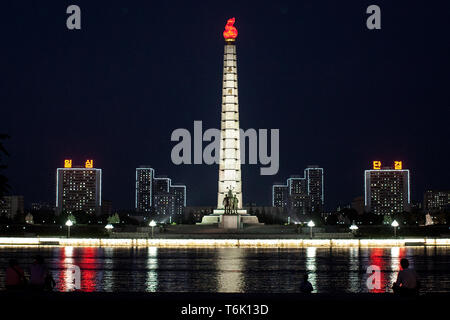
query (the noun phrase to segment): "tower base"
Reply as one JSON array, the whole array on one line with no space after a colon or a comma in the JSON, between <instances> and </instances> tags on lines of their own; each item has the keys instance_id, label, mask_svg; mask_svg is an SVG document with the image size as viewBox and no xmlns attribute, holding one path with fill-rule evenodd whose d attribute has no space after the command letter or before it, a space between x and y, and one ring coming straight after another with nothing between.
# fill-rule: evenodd
<instances>
[{"instance_id":1,"label":"tower base","mask_svg":"<svg viewBox=\"0 0 450 320\"><path fill-rule=\"evenodd\" d=\"M217 224L219 228L232 229L236 229L243 228L244 225L263 225L263 223L260 223L257 216L249 215L247 214L247 210L243 209L236 210L238 214L226 215L224 213L224 209L215 209L211 215L207 215L203 216L202 221L199 225L212 225Z\"/></svg>"}]
</instances>

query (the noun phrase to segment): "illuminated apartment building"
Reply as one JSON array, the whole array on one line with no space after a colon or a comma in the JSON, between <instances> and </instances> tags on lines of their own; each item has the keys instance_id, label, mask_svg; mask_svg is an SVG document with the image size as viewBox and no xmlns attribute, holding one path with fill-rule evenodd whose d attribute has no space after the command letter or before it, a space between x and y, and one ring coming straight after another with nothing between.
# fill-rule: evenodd
<instances>
[{"instance_id":1,"label":"illuminated apartment building","mask_svg":"<svg viewBox=\"0 0 450 320\"><path fill-rule=\"evenodd\" d=\"M410 171L402 168L402 161L395 161L395 167L381 167L381 162L375 160L373 164L373 169L369 170L365 170L365 211L380 215L391 214L410 211Z\"/></svg>"},{"instance_id":2,"label":"illuminated apartment building","mask_svg":"<svg viewBox=\"0 0 450 320\"><path fill-rule=\"evenodd\" d=\"M179 215L183 214L186 203L186 186L182 185L173 185L170 178L162 177L156 177L154 169L148 166L142 166L136 169L135 209L138 214L147 215L151 213L155 213L159 215Z\"/></svg>"},{"instance_id":3,"label":"illuminated apartment building","mask_svg":"<svg viewBox=\"0 0 450 320\"><path fill-rule=\"evenodd\" d=\"M288 199L288 190L287 185L277 182L272 187L272 206L275 207L287 207Z\"/></svg>"},{"instance_id":4,"label":"illuminated apartment building","mask_svg":"<svg viewBox=\"0 0 450 320\"><path fill-rule=\"evenodd\" d=\"M310 199L311 212L318 213L323 213L324 197L323 168L319 168L318 166L308 166L305 170L305 177L307 184L307 194L309 195Z\"/></svg>"},{"instance_id":5,"label":"illuminated apartment building","mask_svg":"<svg viewBox=\"0 0 450 320\"><path fill-rule=\"evenodd\" d=\"M272 206L275 207L287 208L303 214L312 213L321 213L323 209L323 202L324 198L323 191L323 169L316 166L308 166L308 168L304 170L304 176L292 176L288 178L286 184L277 183L272 186Z\"/></svg>"},{"instance_id":6,"label":"illuminated apartment building","mask_svg":"<svg viewBox=\"0 0 450 320\"><path fill-rule=\"evenodd\" d=\"M425 213L436 212L450 211L450 191L441 191L429 190L425 192L424 197L423 207Z\"/></svg>"},{"instance_id":7,"label":"illuminated apartment building","mask_svg":"<svg viewBox=\"0 0 450 320\"><path fill-rule=\"evenodd\" d=\"M101 201L102 183L102 170L94 168L92 160L87 160L84 167L72 167L72 160L65 160L64 168L57 168L56 195L56 214L58 215L62 213L69 214L79 211L83 211L88 214L94 214L99 215L101 212L102 199Z\"/></svg>"},{"instance_id":8,"label":"illuminated apartment building","mask_svg":"<svg viewBox=\"0 0 450 320\"><path fill-rule=\"evenodd\" d=\"M142 166L136 169L136 175L135 198L135 209L137 212L149 214L151 210L153 202L152 201L152 190L153 184L154 170L146 166Z\"/></svg>"}]
</instances>

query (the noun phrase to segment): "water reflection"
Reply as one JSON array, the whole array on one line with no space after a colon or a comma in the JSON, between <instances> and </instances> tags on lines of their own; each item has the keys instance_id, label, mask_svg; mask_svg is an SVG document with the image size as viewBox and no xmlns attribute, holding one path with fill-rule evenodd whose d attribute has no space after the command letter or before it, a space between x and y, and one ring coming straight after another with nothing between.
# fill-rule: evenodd
<instances>
[{"instance_id":1,"label":"water reflection","mask_svg":"<svg viewBox=\"0 0 450 320\"><path fill-rule=\"evenodd\" d=\"M450 247L429 248L419 247L367 248L317 248L313 247L296 249L213 248L205 249L127 248L63 247L0 247L0 289L4 289L4 274L10 258L16 258L27 273L35 255L40 254L44 257L57 283L56 290L63 291L74 290L70 266L77 265L81 268L81 290L85 291L192 292L298 292L303 274L307 272L316 292L368 292L366 270L371 264L381 267L381 288L370 292L389 292L400 268L399 262L404 257L409 259L411 267L415 268L422 281L424 291L441 292L450 292Z\"/></svg>"},{"instance_id":2,"label":"water reflection","mask_svg":"<svg viewBox=\"0 0 450 320\"><path fill-rule=\"evenodd\" d=\"M156 292L158 287L158 277L157 273L158 265L158 257L157 259L158 248L154 247L149 247L147 251L147 262L146 266L147 270L147 276L145 286L146 284L146 291L149 292Z\"/></svg>"},{"instance_id":3,"label":"water reflection","mask_svg":"<svg viewBox=\"0 0 450 320\"><path fill-rule=\"evenodd\" d=\"M238 248L218 248L217 251L217 260L216 267L218 276L217 279L217 292L242 292L244 282L243 281L243 267L245 259L245 251Z\"/></svg>"},{"instance_id":4,"label":"water reflection","mask_svg":"<svg viewBox=\"0 0 450 320\"><path fill-rule=\"evenodd\" d=\"M75 289L75 284L73 281L74 278L72 274L70 267L74 265L73 253L74 249L73 247L62 247L59 251L60 254L58 260L58 270L57 275L55 280L56 284L56 289L60 291L71 291Z\"/></svg>"},{"instance_id":5,"label":"water reflection","mask_svg":"<svg viewBox=\"0 0 450 320\"><path fill-rule=\"evenodd\" d=\"M347 249L349 250L349 260L348 267L349 275L348 280L347 291L352 292L360 292L360 266L359 253L360 249L352 247L352 248Z\"/></svg>"},{"instance_id":6,"label":"water reflection","mask_svg":"<svg viewBox=\"0 0 450 320\"><path fill-rule=\"evenodd\" d=\"M392 247L390 250L391 263L390 267L391 271L389 275L390 275L387 281L386 285L387 289L386 291L391 291L392 286L394 282L395 282L397 277L397 273L400 269L400 247Z\"/></svg>"},{"instance_id":7,"label":"water reflection","mask_svg":"<svg viewBox=\"0 0 450 320\"><path fill-rule=\"evenodd\" d=\"M386 269L386 264L384 252L387 249L379 248L373 248L370 253L370 256L369 265L374 265L379 267L381 272L380 271L380 276L381 288L376 288L369 290L370 292L377 293L381 293L385 292L385 275L387 270ZM370 273L369 275L366 276L370 276Z\"/></svg>"},{"instance_id":8,"label":"water reflection","mask_svg":"<svg viewBox=\"0 0 450 320\"><path fill-rule=\"evenodd\" d=\"M103 263L102 278L102 282L101 284L103 288L103 291L110 292L114 291L115 286L114 283L114 263L115 259L114 258L114 254L115 250L113 248L109 247L108 248L104 248L103 253Z\"/></svg>"},{"instance_id":9,"label":"water reflection","mask_svg":"<svg viewBox=\"0 0 450 320\"><path fill-rule=\"evenodd\" d=\"M100 256L100 248L88 247L81 248L77 248L81 250L80 259L77 263L81 270L81 291L91 292L96 290L96 284L102 282L102 273L96 271L97 268L102 270L102 264L101 266L102 259L97 259L98 256Z\"/></svg>"},{"instance_id":10,"label":"water reflection","mask_svg":"<svg viewBox=\"0 0 450 320\"><path fill-rule=\"evenodd\" d=\"M306 254L305 267L306 271L308 274L308 279L311 283L314 289L317 291L317 277L316 273L317 267L316 254L317 248L315 247L308 247L306 250Z\"/></svg>"}]
</instances>

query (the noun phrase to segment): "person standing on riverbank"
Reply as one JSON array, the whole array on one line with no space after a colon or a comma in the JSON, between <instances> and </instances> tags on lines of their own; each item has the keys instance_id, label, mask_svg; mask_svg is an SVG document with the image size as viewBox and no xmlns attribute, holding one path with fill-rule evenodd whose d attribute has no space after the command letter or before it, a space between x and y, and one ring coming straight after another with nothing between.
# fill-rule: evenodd
<instances>
[{"instance_id":1,"label":"person standing on riverbank","mask_svg":"<svg viewBox=\"0 0 450 320\"><path fill-rule=\"evenodd\" d=\"M393 290L395 294L406 295L414 295L418 293L419 287L419 282L418 277L414 269L409 268L409 261L403 257L400 262L401 268L403 269L399 271L397 279L393 286Z\"/></svg>"}]
</instances>

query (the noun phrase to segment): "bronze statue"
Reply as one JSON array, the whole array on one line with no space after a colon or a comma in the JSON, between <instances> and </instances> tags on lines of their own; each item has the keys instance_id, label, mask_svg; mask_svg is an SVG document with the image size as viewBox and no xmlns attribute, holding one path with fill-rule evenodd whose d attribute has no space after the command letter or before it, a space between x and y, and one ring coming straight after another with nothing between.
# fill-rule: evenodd
<instances>
[{"instance_id":1,"label":"bronze statue","mask_svg":"<svg viewBox=\"0 0 450 320\"><path fill-rule=\"evenodd\" d=\"M238 204L239 201L235 194L234 196L233 193L231 189L230 188L227 194L224 198L223 203L225 210L224 214L237 214Z\"/></svg>"}]
</instances>

